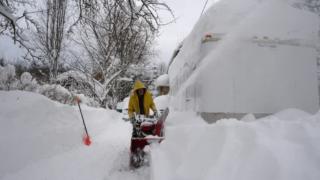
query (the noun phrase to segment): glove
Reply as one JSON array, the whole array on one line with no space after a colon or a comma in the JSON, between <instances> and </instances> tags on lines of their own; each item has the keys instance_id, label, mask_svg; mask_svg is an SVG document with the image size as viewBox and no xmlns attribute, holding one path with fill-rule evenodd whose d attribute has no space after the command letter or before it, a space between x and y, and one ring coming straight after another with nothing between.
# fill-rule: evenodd
<instances>
[{"instance_id":1,"label":"glove","mask_svg":"<svg viewBox=\"0 0 320 180\"><path fill-rule=\"evenodd\" d=\"M135 121L135 117L131 117L132 118L129 118L130 121L133 125Z\"/></svg>"},{"instance_id":2,"label":"glove","mask_svg":"<svg viewBox=\"0 0 320 180\"><path fill-rule=\"evenodd\" d=\"M154 110L154 117L158 117L159 114L158 114L157 110Z\"/></svg>"}]
</instances>

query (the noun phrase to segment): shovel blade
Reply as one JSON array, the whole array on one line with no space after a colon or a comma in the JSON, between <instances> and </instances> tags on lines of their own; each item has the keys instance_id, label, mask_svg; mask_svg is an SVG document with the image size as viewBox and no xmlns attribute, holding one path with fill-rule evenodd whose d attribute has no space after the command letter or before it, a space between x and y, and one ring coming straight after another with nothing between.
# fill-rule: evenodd
<instances>
[{"instance_id":1,"label":"shovel blade","mask_svg":"<svg viewBox=\"0 0 320 180\"><path fill-rule=\"evenodd\" d=\"M90 146L91 142L90 137L88 135L84 135L83 138L83 143L88 146Z\"/></svg>"}]
</instances>

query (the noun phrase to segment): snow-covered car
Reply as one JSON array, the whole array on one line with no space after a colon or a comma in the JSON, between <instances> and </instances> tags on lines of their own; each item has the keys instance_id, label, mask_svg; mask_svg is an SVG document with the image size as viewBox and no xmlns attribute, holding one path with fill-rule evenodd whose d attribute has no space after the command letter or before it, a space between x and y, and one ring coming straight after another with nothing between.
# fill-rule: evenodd
<instances>
[{"instance_id":1,"label":"snow-covered car","mask_svg":"<svg viewBox=\"0 0 320 180\"><path fill-rule=\"evenodd\" d=\"M123 107L123 101L119 102L118 102L116 106L116 111L120 113L122 113Z\"/></svg>"}]
</instances>

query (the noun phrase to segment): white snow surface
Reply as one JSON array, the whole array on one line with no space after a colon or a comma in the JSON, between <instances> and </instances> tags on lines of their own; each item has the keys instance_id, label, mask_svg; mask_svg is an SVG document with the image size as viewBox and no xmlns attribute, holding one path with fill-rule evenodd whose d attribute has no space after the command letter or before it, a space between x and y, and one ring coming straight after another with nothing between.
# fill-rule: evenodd
<instances>
[{"instance_id":1,"label":"white snow surface","mask_svg":"<svg viewBox=\"0 0 320 180\"><path fill-rule=\"evenodd\" d=\"M279 113L283 117L293 117L290 121L277 118L277 115L249 122L240 121L235 119L223 119L214 124L194 123L170 125L166 127L166 140L157 148L152 149L153 172L152 177L155 180L210 180L214 179L225 180L290 180L299 180L303 179L314 180L320 179L320 114L312 116L301 116L303 111L290 109ZM176 114L175 112L174 119L186 118L184 120L195 118L200 118L191 114L182 113ZM173 116L169 116L168 122L173 121Z\"/></svg>"},{"instance_id":2,"label":"white snow surface","mask_svg":"<svg viewBox=\"0 0 320 180\"><path fill-rule=\"evenodd\" d=\"M1 142L0 155L1 162L0 169L0 180L15 180L19 179L34 180L81 179L86 180L93 179L97 180L102 179L149 179L149 172L148 168L143 168L136 171L130 171L128 167L131 130L131 126L129 122L125 122L120 119L119 113L108 110L91 108L83 105L82 109L92 143L89 147L82 144L82 137L84 130L80 114L77 106L72 106L60 104L52 101L41 95L29 92L15 91L6 92L0 90L0 144Z\"/></svg>"},{"instance_id":3,"label":"white snow surface","mask_svg":"<svg viewBox=\"0 0 320 180\"><path fill-rule=\"evenodd\" d=\"M170 99L169 95L162 95L160 96L159 96L155 98L154 97L154 102L157 109L158 110L164 110L169 107Z\"/></svg>"},{"instance_id":4,"label":"white snow surface","mask_svg":"<svg viewBox=\"0 0 320 180\"><path fill-rule=\"evenodd\" d=\"M178 112L172 109L166 121L166 139L159 145L155 145L150 148L151 154L151 165L134 171L128 169L131 127L130 123L121 120L121 114L113 111L82 106L83 113L92 141L91 146L84 146L81 141L83 130L81 119L77 106L64 105L54 102L39 94L19 91L0 91L0 144L0 158L2 162L0 166L0 180L15 180L19 179L30 180L55 180L59 179L102 180L148 179L159 180L200 180L213 179L226 180L230 179L261 180L280 180L288 179L299 180L303 179L316 180L320 179L320 113L313 115L308 114L300 110L289 109L265 118L249 122L240 121L233 119L223 119L214 124L207 124L195 112Z\"/></svg>"}]
</instances>

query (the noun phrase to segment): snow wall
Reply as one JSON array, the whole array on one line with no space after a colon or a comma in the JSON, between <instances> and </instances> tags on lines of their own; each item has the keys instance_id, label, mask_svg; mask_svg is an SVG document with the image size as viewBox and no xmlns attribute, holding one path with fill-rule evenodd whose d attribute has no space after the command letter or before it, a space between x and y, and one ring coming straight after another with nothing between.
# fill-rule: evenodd
<instances>
[{"instance_id":1,"label":"snow wall","mask_svg":"<svg viewBox=\"0 0 320 180\"><path fill-rule=\"evenodd\" d=\"M320 114L311 115L300 110L292 109L287 109L276 114L257 120L252 119L251 121L244 120L240 121L235 119L223 119L213 124L208 124L202 121L195 115L183 113L177 114L170 112L167 122L172 124L177 121L174 125L167 124L166 131L166 140L156 147L152 149L152 180L320 180ZM189 122L194 119L193 123Z\"/></svg>"},{"instance_id":2,"label":"snow wall","mask_svg":"<svg viewBox=\"0 0 320 180\"><path fill-rule=\"evenodd\" d=\"M184 41L182 48L169 67L170 82L173 107L178 110L192 110L197 112L224 113L263 113L267 114L274 113L287 108L298 108L314 114L319 109L319 100L317 76L317 66L316 62L319 25L319 17L315 14L301 9L295 8L294 3L284 0L223 0L213 5L200 19L189 36Z\"/></svg>"},{"instance_id":3,"label":"snow wall","mask_svg":"<svg viewBox=\"0 0 320 180\"><path fill-rule=\"evenodd\" d=\"M130 140L132 129L130 122L125 122L121 120L120 114L115 111L98 108L94 108L81 104L83 114L92 142L91 146L85 146L82 142L82 137L84 130L80 113L77 106L64 105L53 101L44 96L34 93L22 91L0 91L0 142L1 146L0 151L0 180L16 180L20 179L29 180L67 180L74 179L79 180L128 179L149 179L138 177L133 173L118 171L123 167L128 167Z\"/></svg>"}]
</instances>

